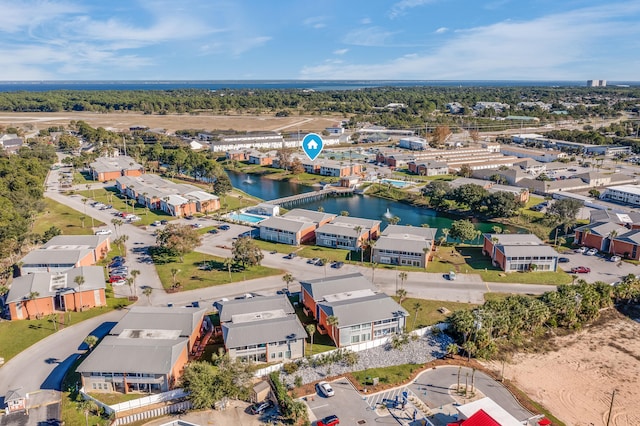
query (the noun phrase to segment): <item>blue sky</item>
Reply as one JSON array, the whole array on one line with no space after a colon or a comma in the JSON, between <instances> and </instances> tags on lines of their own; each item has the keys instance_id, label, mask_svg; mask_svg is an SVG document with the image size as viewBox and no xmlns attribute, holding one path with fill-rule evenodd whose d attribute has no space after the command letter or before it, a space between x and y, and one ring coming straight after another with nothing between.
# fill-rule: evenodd
<instances>
[{"instance_id":1,"label":"blue sky","mask_svg":"<svg viewBox=\"0 0 640 426\"><path fill-rule=\"evenodd\" d=\"M583 80L594 78L613 80L640 80L640 1L550 0L226 0L0 0L0 80L138 80L301 79L540 80Z\"/></svg>"}]
</instances>

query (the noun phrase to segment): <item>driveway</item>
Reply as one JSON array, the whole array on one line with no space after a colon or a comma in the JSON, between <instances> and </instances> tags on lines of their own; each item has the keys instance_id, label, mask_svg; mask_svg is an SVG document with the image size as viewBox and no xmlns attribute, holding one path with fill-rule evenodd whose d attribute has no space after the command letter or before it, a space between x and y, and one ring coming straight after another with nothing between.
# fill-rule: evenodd
<instances>
[{"instance_id":1,"label":"driveway","mask_svg":"<svg viewBox=\"0 0 640 426\"><path fill-rule=\"evenodd\" d=\"M572 250L562 254L562 257L567 257L570 261L566 263L559 264L561 268L569 274L572 267L583 266L591 269L591 273L581 274L576 274L579 278L584 279L588 282L602 281L610 284L620 280L623 277L630 274L639 274L639 267L626 262L610 262L603 258L598 256L590 256L575 252Z\"/></svg>"},{"instance_id":2,"label":"driveway","mask_svg":"<svg viewBox=\"0 0 640 426\"><path fill-rule=\"evenodd\" d=\"M337 415L340 420L340 424L348 425L369 424L399 424L391 415L380 416L371 408L367 402L352 386L347 379L342 378L330 383L336 395L328 398L315 394L306 396L303 400L307 405L309 409L311 422L315 425L316 421L330 415Z\"/></svg>"}]
</instances>

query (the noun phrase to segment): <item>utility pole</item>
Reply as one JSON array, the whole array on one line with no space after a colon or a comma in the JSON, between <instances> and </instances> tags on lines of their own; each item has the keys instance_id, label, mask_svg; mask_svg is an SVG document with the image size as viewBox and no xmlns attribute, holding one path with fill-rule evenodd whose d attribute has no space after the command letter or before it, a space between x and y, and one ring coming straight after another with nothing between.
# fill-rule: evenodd
<instances>
[{"instance_id":1,"label":"utility pole","mask_svg":"<svg viewBox=\"0 0 640 426\"><path fill-rule=\"evenodd\" d=\"M609 426L611 417L614 400L616 389L614 389L612 393L610 406L607 421L606 426Z\"/></svg>"}]
</instances>

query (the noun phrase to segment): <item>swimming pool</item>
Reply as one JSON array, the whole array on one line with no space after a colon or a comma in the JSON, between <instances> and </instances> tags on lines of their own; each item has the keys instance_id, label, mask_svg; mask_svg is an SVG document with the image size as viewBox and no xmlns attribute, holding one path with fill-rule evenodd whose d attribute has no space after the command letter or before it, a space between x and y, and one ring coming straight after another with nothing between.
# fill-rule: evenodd
<instances>
[{"instance_id":1,"label":"swimming pool","mask_svg":"<svg viewBox=\"0 0 640 426\"><path fill-rule=\"evenodd\" d=\"M395 187L399 188L403 188L410 185L412 184L409 182L402 181L398 180L386 179L381 179L381 183L389 184Z\"/></svg>"},{"instance_id":2,"label":"swimming pool","mask_svg":"<svg viewBox=\"0 0 640 426\"><path fill-rule=\"evenodd\" d=\"M230 219L241 222L256 223L258 223L266 219L266 217L244 213L231 213L226 216Z\"/></svg>"}]
</instances>

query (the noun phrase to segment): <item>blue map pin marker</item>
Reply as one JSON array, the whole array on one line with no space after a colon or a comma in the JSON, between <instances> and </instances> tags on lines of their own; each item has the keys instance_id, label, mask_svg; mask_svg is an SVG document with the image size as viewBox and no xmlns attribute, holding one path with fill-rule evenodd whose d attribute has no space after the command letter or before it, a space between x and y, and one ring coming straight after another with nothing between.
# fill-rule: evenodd
<instances>
[{"instance_id":1,"label":"blue map pin marker","mask_svg":"<svg viewBox=\"0 0 640 426\"><path fill-rule=\"evenodd\" d=\"M317 134L313 133L309 133L303 138L302 143L302 147L305 153L312 162L316 159L323 149L324 144L322 138Z\"/></svg>"}]
</instances>

